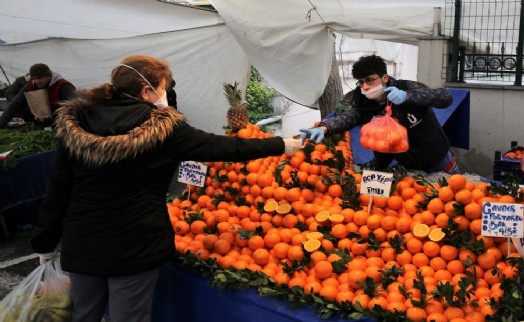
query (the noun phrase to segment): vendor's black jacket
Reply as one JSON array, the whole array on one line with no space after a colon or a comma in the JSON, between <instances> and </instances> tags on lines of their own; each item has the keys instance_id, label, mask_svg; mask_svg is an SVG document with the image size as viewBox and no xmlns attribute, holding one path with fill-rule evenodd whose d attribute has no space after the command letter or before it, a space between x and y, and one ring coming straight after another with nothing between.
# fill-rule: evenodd
<instances>
[{"instance_id":1,"label":"vendor's black jacket","mask_svg":"<svg viewBox=\"0 0 524 322\"><path fill-rule=\"evenodd\" d=\"M403 153L384 153L374 152L378 168L386 168L394 158L398 163L408 169L428 170L438 164L445 156L449 150L450 144L431 107L445 108L451 104L453 100L451 94L444 88L431 89L418 82L403 80L396 80L390 77L387 87L394 86L407 92L407 101L399 105L392 105L392 117L396 118L408 131L409 150ZM351 108L332 118L322 120L319 125L328 127L328 133L336 134L370 122L374 116L380 116L385 114L385 103L380 103L376 101L367 99L361 92L359 87L348 94Z\"/></svg>"},{"instance_id":2,"label":"vendor's black jacket","mask_svg":"<svg viewBox=\"0 0 524 322\"><path fill-rule=\"evenodd\" d=\"M35 253L52 252L61 240L61 261L63 269L71 272L102 276L117 276L132 275L158 267L174 256L174 236L166 205L166 192L180 161L243 161L285 153L283 138L251 139L213 135L194 128L187 124L182 114L171 108L157 109L154 105L135 100L113 101L104 106L92 106L84 99L76 99L63 103L57 114L56 128L59 141L47 194L39 214L31 243Z\"/></svg>"}]
</instances>

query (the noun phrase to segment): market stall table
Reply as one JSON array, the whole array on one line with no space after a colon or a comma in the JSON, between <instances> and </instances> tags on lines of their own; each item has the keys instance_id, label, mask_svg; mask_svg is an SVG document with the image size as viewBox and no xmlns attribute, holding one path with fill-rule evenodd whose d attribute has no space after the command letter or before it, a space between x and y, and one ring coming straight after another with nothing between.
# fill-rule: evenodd
<instances>
[{"instance_id":1,"label":"market stall table","mask_svg":"<svg viewBox=\"0 0 524 322\"><path fill-rule=\"evenodd\" d=\"M43 197L47 189L48 181L55 152L56 151L52 150L24 157L17 159L17 166L13 169L6 170L0 165L0 214L7 209L24 203L30 201Z\"/></svg>"},{"instance_id":2,"label":"market stall table","mask_svg":"<svg viewBox=\"0 0 524 322\"><path fill-rule=\"evenodd\" d=\"M266 322L270 321L287 322L316 322L320 321L355 322L375 322L375 319L365 318L358 320L344 319L334 316L325 320L321 320L320 315L312 308L305 307L293 308L289 302L275 298L258 296L254 289L240 290L229 290L222 294L220 289L208 285L209 277L201 276L189 269L182 268L170 263L161 268L153 302L153 322L231 322L235 321L250 322Z\"/></svg>"},{"instance_id":3,"label":"market stall table","mask_svg":"<svg viewBox=\"0 0 524 322\"><path fill-rule=\"evenodd\" d=\"M55 151L53 150L24 157L17 159L17 163L15 169L5 169L0 162L0 231L5 237L9 237L9 231L5 222L3 215L14 209L17 214L29 213L35 215L38 207L35 206L37 200L43 196L47 189L48 179L51 169L51 165L54 158Z\"/></svg>"}]
</instances>

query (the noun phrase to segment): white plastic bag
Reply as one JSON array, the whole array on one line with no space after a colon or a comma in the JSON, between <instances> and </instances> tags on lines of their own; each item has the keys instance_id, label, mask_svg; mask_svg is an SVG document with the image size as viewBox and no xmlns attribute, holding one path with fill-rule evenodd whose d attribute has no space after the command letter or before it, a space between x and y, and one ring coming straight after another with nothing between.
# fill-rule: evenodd
<instances>
[{"instance_id":1,"label":"white plastic bag","mask_svg":"<svg viewBox=\"0 0 524 322\"><path fill-rule=\"evenodd\" d=\"M32 272L3 299L0 303L0 322L63 322L71 320L71 316L72 304L70 296L70 282L69 278L61 269L58 259L53 261L49 261L39 266Z\"/></svg>"}]
</instances>

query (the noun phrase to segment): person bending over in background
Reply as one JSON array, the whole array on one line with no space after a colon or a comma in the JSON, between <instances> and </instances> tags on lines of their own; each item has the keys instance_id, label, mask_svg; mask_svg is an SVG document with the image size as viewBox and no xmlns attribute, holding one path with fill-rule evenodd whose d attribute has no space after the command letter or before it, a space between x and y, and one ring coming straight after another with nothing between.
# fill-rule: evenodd
<instances>
[{"instance_id":1,"label":"person bending over in background","mask_svg":"<svg viewBox=\"0 0 524 322\"><path fill-rule=\"evenodd\" d=\"M165 108L166 82L172 80L171 72L166 62L145 55L133 55L123 59L112 71L111 84L105 84L87 91L79 91L79 97L62 103L57 113L56 126L58 145L47 195L39 212L31 243L43 263L56 257L55 247L61 242L60 260L63 270L70 272L72 287L73 321L100 321L109 302L110 320L116 322L149 321L154 289L160 266L171 260L175 256L174 234L166 206L166 192L178 164L183 160L206 161L243 161L295 152L302 147L300 140L285 140L280 137L261 139L245 139L207 133L190 126L183 115L173 108Z\"/></svg>"},{"instance_id":2,"label":"person bending over in background","mask_svg":"<svg viewBox=\"0 0 524 322\"><path fill-rule=\"evenodd\" d=\"M31 78L28 82L18 93L6 108L6 109L0 117L0 128L5 128L12 118L20 114L26 122L34 122L42 127L49 126L53 123L53 114L58 109L60 101L69 99L74 97L75 87L60 75L51 71L47 65L40 63L32 65L29 72Z\"/></svg>"},{"instance_id":3,"label":"person bending over in background","mask_svg":"<svg viewBox=\"0 0 524 322\"><path fill-rule=\"evenodd\" d=\"M8 87L5 93L6 94L6 98L8 102L12 101L16 96L28 82L31 78L30 74L28 72L26 75L17 77L13 83Z\"/></svg>"},{"instance_id":4,"label":"person bending over in background","mask_svg":"<svg viewBox=\"0 0 524 322\"><path fill-rule=\"evenodd\" d=\"M308 137L318 143L325 135L341 133L370 122L374 116L380 116L385 114L386 100L392 102L392 117L396 118L407 130L409 145L409 149L402 153L387 153L373 152L378 169L386 169L394 159L407 169L422 170L433 172L460 173L454 156L450 150L450 144L431 107L445 108L451 104L453 100L451 94L444 88L431 89L421 83L407 80L397 80L387 74L387 67L383 59L379 55L362 56L352 67L352 76L358 80L357 87L346 95L350 103L350 108L335 117L323 119L316 127L309 129L300 129L303 134L303 140Z\"/></svg>"}]
</instances>

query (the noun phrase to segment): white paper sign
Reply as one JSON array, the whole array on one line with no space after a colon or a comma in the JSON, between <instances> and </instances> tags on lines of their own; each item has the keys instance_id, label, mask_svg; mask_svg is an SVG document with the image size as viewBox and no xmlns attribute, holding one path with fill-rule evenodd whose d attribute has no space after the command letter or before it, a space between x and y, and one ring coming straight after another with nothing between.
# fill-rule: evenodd
<instances>
[{"instance_id":1,"label":"white paper sign","mask_svg":"<svg viewBox=\"0 0 524 322\"><path fill-rule=\"evenodd\" d=\"M371 171L365 170L362 175L360 192L361 194L377 196L384 197L389 197L391 189L393 178L393 173L388 173L375 171Z\"/></svg>"},{"instance_id":2,"label":"white paper sign","mask_svg":"<svg viewBox=\"0 0 524 322\"><path fill-rule=\"evenodd\" d=\"M482 204L482 226L481 235L485 236L502 237L523 237L524 235L523 227L524 205L520 204L510 203L486 202Z\"/></svg>"},{"instance_id":3,"label":"white paper sign","mask_svg":"<svg viewBox=\"0 0 524 322\"><path fill-rule=\"evenodd\" d=\"M202 187L204 187L207 170L207 165L203 163L199 162L189 161L184 161L186 162L181 162L179 166L178 181L184 183L191 185Z\"/></svg>"},{"instance_id":4,"label":"white paper sign","mask_svg":"<svg viewBox=\"0 0 524 322\"><path fill-rule=\"evenodd\" d=\"M524 238L512 238L512 241L518 253L524 256Z\"/></svg>"}]
</instances>

